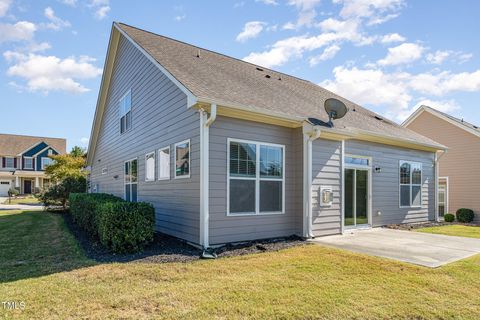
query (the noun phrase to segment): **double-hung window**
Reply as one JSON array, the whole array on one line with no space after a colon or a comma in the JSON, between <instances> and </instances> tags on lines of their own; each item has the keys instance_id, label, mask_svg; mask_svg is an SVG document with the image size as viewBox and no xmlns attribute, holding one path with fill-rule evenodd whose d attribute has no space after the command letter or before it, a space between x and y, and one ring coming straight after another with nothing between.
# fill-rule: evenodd
<instances>
[{"instance_id":1,"label":"double-hung window","mask_svg":"<svg viewBox=\"0 0 480 320\"><path fill-rule=\"evenodd\" d=\"M33 169L33 158L31 157L24 157L24 169Z\"/></svg>"},{"instance_id":2,"label":"double-hung window","mask_svg":"<svg viewBox=\"0 0 480 320\"><path fill-rule=\"evenodd\" d=\"M5 168L14 168L15 166L15 158L11 157L5 157Z\"/></svg>"},{"instance_id":3,"label":"double-hung window","mask_svg":"<svg viewBox=\"0 0 480 320\"><path fill-rule=\"evenodd\" d=\"M239 214L257 214L280 213L284 213L284 159L285 147L281 145L270 144L257 142L229 139L228 154L228 214L232 215Z\"/></svg>"},{"instance_id":4,"label":"double-hung window","mask_svg":"<svg viewBox=\"0 0 480 320\"><path fill-rule=\"evenodd\" d=\"M154 181L155 179L155 152L151 152L151 153L146 154L145 159L145 181Z\"/></svg>"},{"instance_id":5,"label":"double-hung window","mask_svg":"<svg viewBox=\"0 0 480 320\"><path fill-rule=\"evenodd\" d=\"M137 192L138 174L137 159L133 159L125 162L124 165L125 199L126 201L137 202Z\"/></svg>"},{"instance_id":6,"label":"double-hung window","mask_svg":"<svg viewBox=\"0 0 480 320\"><path fill-rule=\"evenodd\" d=\"M405 161L400 161L400 168L399 172L400 178L400 207L420 207L422 204L422 164L417 162Z\"/></svg>"},{"instance_id":7,"label":"double-hung window","mask_svg":"<svg viewBox=\"0 0 480 320\"><path fill-rule=\"evenodd\" d=\"M131 96L131 91L127 91L129 92L123 96L119 101L120 123L120 132L121 134L131 129L132 123L132 114L131 109L132 105Z\"/></svg>"},{"instance_id":8,"label":"double-hung window","mask_svg":"<svg viewBox=\"0 0 480 320\"><path fill-rule=\"evenodd\" d=\"M41 166L42 170L45 170L47 166L51 165L53 163L53 159L45 157L42 157L41 160Z\"/></svg>"},{"instance_id":9,"label":"double-hung window","mask_svg":"<svg viewBox=\"0 0 480 320\"><path fill-rule=\"evenodd\" d=\"M170 178L170 147L164 147L166 148L159 149L158 152L158 180L169 180Z\"/></svg>"}]
</instances>

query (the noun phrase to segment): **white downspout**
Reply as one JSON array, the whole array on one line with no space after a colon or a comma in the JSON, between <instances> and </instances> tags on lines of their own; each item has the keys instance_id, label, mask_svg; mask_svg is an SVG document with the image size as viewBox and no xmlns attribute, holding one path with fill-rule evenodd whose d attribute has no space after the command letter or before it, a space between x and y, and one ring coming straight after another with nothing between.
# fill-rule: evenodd
<instances>
[{"instance_id":1,"label":"white downspout","mask_svg":"<svg viewBox=\"0 0 480 320\"><path fill-rule=\"evenodd\" d=\"M434 200L435 206L435 221L439 222L440 220L438 208L438 194L439 186L438 188L439 180L439 167L438 162L442 156L446 154L448 150L445 150L439 157L437 152L435 152L434 158L434 162L435 182L435 202ZM448 188L447 191L448 193Z\"/></svg>"},{"instance_id":2,"label":"white downspout","mask_svg":"<svg viewBox=\"0 0 480 320\"><path fill-rule=\"evenodd\" d=\"M344 232L345 220L344 222L345 216L345 159L345 140L342 140L341 143L341 234L345 233Z\"/></svg>"},{"instance_id":3,"label":"white downspout","mask_svg":"<svg viewBox=\"0 0 480 320\"><path fill-rule=\"evenodd\" d=\"M304 184L303 197L303 202L304 206L303 209L304 213L303 234L304 238L314 238L312 227L312 141L316 139L320 136L321 132L319 129L315 129L310 132L304 132L304 136L303 157L304 161L303 166L304 170L303 177Z\"/></svg>"},{"instance_id":4,"label":"white downspout","mask_svg":"<svg viewBox=\"0 0 480 320\"><path fill-rule=\"evenodd\" d=\"M209 118L207 112L203 109L199 109L200 117L200 243L204 249L209 248L209 128L216 119L217 113L217 105L212 103Z\"/></svg>"}]
</instances>

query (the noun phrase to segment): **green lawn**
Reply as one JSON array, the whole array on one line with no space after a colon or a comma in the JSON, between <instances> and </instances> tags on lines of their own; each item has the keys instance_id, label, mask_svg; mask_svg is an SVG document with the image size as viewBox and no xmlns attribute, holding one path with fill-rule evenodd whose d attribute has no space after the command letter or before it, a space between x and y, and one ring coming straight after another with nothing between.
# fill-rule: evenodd
<instances>
[{"instance_id":1,"label":"green lawn","mask_svg":"<svg viewBox=\"0 0 480 320\"><path fill-rule=\"evenodd\" d=\"M418 229L416 231L429 233L447 235L454 236L458 236L474 238L480 238L480 227L473 226L455 225L444 225L446 226L430 227Z\"/></svg>"},{"instance_id":2,"label":"green lawn","mask_svg":"<svg viewBox=\"0 0 480 320\"><path fill-rule=\"evenodd\" d=\"M71 235L66 230L61 216L42 212L0 212L0 300L25 301L25 310L7 311L0 309L0 317L9 317L49 319L56 318L158 318L213 319L264 318L389 319L395 318L436 319L440 318L477 319L480 312L480 255L437 269L431 269L314 245L307 245L280 251L229 258L182 263L151 264L147 263L97 264L85 258Z\"/></svg>"}]
</instances>

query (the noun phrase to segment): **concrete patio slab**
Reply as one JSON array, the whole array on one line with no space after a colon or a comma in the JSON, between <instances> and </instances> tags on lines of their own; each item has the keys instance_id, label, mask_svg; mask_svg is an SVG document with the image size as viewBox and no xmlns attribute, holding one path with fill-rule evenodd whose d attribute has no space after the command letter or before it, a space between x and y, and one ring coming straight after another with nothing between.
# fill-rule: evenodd
<instances>
[{"instance_id":1,"label":"concrete patio slab","mask_svg":"<svg viewBox=\"0 0 480 320\"><path fill-rule=\"evenodd\" d=\"M379 228L362 230L349 230L343 235L339 235L316 238L310 241L318 244L352 251L369 255L387 258L419 265L434 268L478 254L480 254L480 239L431 234L426 233Z\"/></svg>"}]
</instances>

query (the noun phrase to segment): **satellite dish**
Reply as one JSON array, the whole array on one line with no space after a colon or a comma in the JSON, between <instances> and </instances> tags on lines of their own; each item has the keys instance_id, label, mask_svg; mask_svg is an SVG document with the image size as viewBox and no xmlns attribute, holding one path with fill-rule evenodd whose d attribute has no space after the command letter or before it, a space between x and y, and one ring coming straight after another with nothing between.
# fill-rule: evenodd
<instances>
[{"instance_id":1,"label":"satellite dish","mask_svg":"<svg viewBox=\"0 0 480 320\"><path fill-rule=\"evenodd\" d=\"M324 106L325 110L327 113L329 117L329 123L328 123L330 127L333 127L333 120L339 119L345 116L348 111L348 109L344 103L337 99L331 98L330 98L325 101Z\"/></svg>"}]
</instances>

